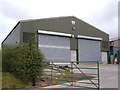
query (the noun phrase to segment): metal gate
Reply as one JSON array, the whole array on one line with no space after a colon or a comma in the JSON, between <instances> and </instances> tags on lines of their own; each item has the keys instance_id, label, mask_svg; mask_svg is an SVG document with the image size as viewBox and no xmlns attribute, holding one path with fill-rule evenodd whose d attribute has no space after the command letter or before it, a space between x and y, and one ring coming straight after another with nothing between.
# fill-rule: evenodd
<instances>
[{"instance_id":1,"label":"metal gate","mask_svg":"<svg viewBox=\"0 0 120 90\"><path fill-rule=\"evenodd\" d=\"M49 87L49 85L63 85L73 87L85 88L92 89L98 89L100 88L99 79L99 61L79 61L80 64L76 64L76 62L71 62L68 61L64 62L50 62L45 65L44 69L44 73L42 77L41 77L43 81L42 83L47 83Z\"/></svg>"}]
</instances>

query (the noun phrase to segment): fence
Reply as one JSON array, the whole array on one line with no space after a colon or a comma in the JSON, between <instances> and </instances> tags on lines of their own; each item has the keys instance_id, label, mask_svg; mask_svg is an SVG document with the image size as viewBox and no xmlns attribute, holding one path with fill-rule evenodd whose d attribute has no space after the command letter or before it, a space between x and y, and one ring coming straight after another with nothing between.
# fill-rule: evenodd
<instances>
[{"instance_id":1,"label":"fence","mask_svg":"<svg viewBox=\"0 0 120 90\"><path fill-rule=\"evenodd\" d=\"M45 65L44 66L44 73L42 77L41 77L43 81L49 85L62 85L74 87L86 88L93 89L97 89L99 90L100 86L99 81L99 62L97 61L80 61L76 63L80 63L78 64L75 63L77 62L72 62L66 61L64 62L50 62Z\"/></svg>"}]
</instances>

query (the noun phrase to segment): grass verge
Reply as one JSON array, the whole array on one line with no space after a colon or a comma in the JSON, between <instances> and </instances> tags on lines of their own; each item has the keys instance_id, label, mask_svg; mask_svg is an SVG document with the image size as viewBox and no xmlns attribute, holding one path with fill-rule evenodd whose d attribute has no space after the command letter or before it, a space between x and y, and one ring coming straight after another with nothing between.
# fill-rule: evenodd
<instances>
[{"instance_id":1,"label":"grass verge","mask_svg":"<svg viewBox=\"0 0 120 90\"><path fill-rule=\"evenodd\" d=\"M18 79L16 78L11 74L7 72L3 72L2 75L2 88L24 88L28 85L22 82Z\"/></svg>"}]
</instances>

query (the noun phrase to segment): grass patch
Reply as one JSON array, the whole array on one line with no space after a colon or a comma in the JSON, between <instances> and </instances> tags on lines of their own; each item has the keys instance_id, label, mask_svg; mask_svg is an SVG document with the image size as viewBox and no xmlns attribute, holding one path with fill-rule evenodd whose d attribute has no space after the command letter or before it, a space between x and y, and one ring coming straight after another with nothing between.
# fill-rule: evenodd
<instances>
[{"instance_id":1,"label":"grass patch","mask_svg":"<svg viewBox=\"0 0 120 90\"><path fill-rule=\"evenodd\" d=\"M43 76L38 76L37 79L36 86L32 87L34 86L31 86L31 84L26 84L20 81L20 79L15 78L12 74L4 72L2 76L3 76L2 81L2 88L37 88L49 86L55 85L59 85L62 84L60 85L67 83L70 85L72 82L81 81L79 80L84 80L86 79L87 81L89 77L90 78L96 78L93 76L89 76L87 75L88 78L85 77L87 76L85 76L81 74L73 73L74 72L70 73L72 72L68 69L64 70L62 69L48 68L44 71ZM51 74L51 69L52 71L52 77Z\"/></svg>"},{"instance_id":2,"label":"grass patch","mask_svg":"<svg viewBox=\"0 0 120 90\"><path fill-rule=\"evenodd\" d=\"M18 79L16 78L11 74L7 72L3 72L2 75L2 88L24 88L28 85L22 82Z\"/></svg>"}]
</instances>

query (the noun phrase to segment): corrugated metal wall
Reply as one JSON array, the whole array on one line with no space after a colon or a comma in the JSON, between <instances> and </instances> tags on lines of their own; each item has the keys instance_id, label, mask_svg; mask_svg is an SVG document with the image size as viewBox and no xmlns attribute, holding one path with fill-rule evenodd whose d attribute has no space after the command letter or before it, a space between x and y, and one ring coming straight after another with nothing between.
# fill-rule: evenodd
<instances>
[{"instance_id":1,"label":"corrugated metal wall","mask_svg":"<svg viewBox=\"0 0 120 90\"><path fill-rule=\"evenodd\" d=\"M117 54L117 51L120 50L120 47L113 47L113 55Z\"/></svg>"},{"instance_id":2,"label":"corrugated metal wall","mask_svg":"<svg viewBox=\"0 0 120 90\"><path fill-rule=\"evenodd\" d=\"M15 47L19 44L20 40L20 23L17 23L17 24L9 34L2 43L2 48L9 47Z\"/></svg>"},{"instance_id":3,"label":"corrugated metal wall","mask_svg":"<svg viewBox=\"0 0 120 90\"><path fill-rule=\"evenodd\" d=\"M21 21L21 29L23 32L27 32L36 33L38 29L39 30L52 31L56 32L69 33L75 35L75 36L80 35L95 37L98 37L103 39L102 42L101 50L104 51L109 51L109 46L108 48L109 42L108 43L109 39L109 35L106 33L87 23L73 16L69 16L67 17L51 18L43 19L29 20ZM70 40L71 45L71 49L77 49L77 39L75 38L71 38L71 42ZM75 21L76 22L75 25L72 25L71 21ZM71 28L75 27L76 29L74 30Z\"/></svg>"}]
</instances>

